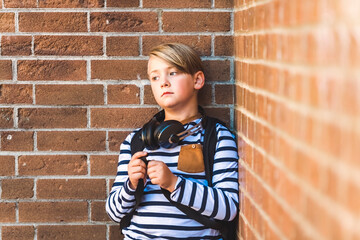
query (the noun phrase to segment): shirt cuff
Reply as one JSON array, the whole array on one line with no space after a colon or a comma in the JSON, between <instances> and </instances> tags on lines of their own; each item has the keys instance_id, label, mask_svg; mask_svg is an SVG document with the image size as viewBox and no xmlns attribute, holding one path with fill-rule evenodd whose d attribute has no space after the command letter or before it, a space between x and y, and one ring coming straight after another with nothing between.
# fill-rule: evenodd
<instances>
[{"instance_id":1,"label":"shirt cuff","mask_svg":"<svg viewBox=\"0 0 360 240\"><path fill-rule=\"evenodd\" d=\"M185 183L185 179L180 176L179 175L177 181L175 185L175 190L170 194L170 198L174 201L178 201L176 200L178 199L180 194L181 188Z\"/></svg>"},{"instance_id":2,"label":"shirt cuff","mask_svg":"<svg viewBox=\"0 0 360 240\"><path fill-rule=\"evenodd\" d=\"M131 189L130 185L130 181L129 178L128 178L125 183L124 185L124 189L127 194L130 195L135 195L136 189L135 190Z\"/></svg>"}]
</instances>

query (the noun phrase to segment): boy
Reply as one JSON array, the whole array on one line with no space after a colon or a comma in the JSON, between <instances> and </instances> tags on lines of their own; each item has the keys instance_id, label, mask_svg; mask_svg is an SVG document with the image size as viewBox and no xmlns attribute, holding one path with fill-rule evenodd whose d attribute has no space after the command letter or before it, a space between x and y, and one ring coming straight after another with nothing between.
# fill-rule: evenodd
<instances>
[{"instance_id":1,"label":"boy","mask_svg":"<svg viewBox=\"0 0 360 240\"><path fill-rule=\"evenodd\" d=\"M163 44L151 50L148 66L148 73L153 94L157 103L164 111L164 120L176 120L182 123L185 130L196 128L175 146L154 148L148 147L132 156L130 152L130 143L136 131L130 134L121 145L117 175L106 205L107 213L113 221L120 222L122 218L132 211L135 205L135 191L141 179L145 184L145 186L141 201L132 218L130 225L122 230L126 239L222 239L219 231L205 226L186 215L167 200L160 190L162 188L170 192L171 200L190 207L203 215L213 219L229 221L236 217L238 201L238 158L236 144L232 135L227 128L220 124L216 124L217 136L217 144L214 158L212 182L214 187L209 187L205 177L202 149L204 130L201 126L202 117L199 111L197 96L205 81L200 58L194 50L184 44ZM141 158L147 158L147 164Z\"/></svg>"}]
</instances>

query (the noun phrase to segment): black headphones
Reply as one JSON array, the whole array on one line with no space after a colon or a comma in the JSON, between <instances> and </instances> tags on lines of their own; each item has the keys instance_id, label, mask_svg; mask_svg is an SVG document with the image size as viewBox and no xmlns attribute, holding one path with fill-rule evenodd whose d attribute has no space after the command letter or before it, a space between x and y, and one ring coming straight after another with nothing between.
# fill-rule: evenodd
<instances>
[{"instance_id":1,"label":"black headphones","mask_svg":"<svg viewBox=\"0 0 360 240\"><path fill-rule=\"evenodd\" d=\"M181 122L174 120L170 120L164 121L165 117L165 112L163 110L155 114L153 118L142 127L141 134L141 139L147 149L154 150L160 147L167 148L172 148L176 146L181 140L197 131L203 126L201 121L187 130L185 130L183 125ZM204 118L204 113L201 107L199 107L199 111Z\"/></svg>"}]
</instances>

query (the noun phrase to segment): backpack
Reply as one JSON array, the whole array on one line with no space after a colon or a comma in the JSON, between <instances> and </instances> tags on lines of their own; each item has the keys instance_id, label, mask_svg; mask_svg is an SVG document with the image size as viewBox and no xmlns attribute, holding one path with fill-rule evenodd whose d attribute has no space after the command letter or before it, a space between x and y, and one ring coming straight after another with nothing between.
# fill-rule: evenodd
<instances>
[{"instance_id":1,"label":"backpack","mask_svg":"<svg viewBox=\"0 0 360 240\"><path fill-rule=\"evenodd\" d=\"M191 218L197 221L207 227L219 230L224 240L233 240L237 239L238 218L239 212L233 221L223 221L211 219L202 215L189 207L185 206L170 199L170 192L164 189L161 189L164 195L172 204ZM203 120L203 126L205 130L203 150L203 155L205 170L205 174L208 186L212 187L212 178L214 157L216 148L217 139L216 124L220 123L225 126L224 122L212 117L205 116ZM120 229L123 229L129 226L132 217L136 209L140 203L144 188L144 182L140 179L135 194L135 199L136 201L135 206L132 211L122 218L120 222ZM141 129L136 132L131 141L131 155L144 149L144 144L141 139Z\"/></svg>"}]
</instances>

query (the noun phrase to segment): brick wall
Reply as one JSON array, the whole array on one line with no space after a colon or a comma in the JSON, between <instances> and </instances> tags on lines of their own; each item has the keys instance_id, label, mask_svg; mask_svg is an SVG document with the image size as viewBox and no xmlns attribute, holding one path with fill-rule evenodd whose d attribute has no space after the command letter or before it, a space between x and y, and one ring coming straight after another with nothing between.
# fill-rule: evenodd
<instances>
[{"instance_id":1,"label":"brick wall","mask_svg":"<svg viewBox=\"0 0 360 240\"><path fill-rule=\"evenodd\" d=\"M296 0L292 1L282 0L236 0L234 13L236 101L235 116L242 156L240 161L241 167L241 239L360 239L360 163L359 159L360 139L360 76L359 72L360 58L359 12L360 4L358 0Z\"/></svg>"},{"instance_id":2,"label":"brick wall","mask_svg":"<svg viewBox=\"0 0 360 240\"><path fill-rule=\"evenodd\" d=\"M118 1L114 0L67 1L63 0L1 0L0 5L0 123L1 132L0 151L0 239L6 240L15 239L98 239L119 239L118 226L110 222L104 210L104 204L116 172L117 158L120 143L129 132L145 123L158 109L152 97L146 73L147 55L151 47L162 42L174 41L186 43L196 48L202 56L206 70L207 83L201 94L201 103L213 115L220 117L232 126L233 104L233 55L232 46L233 22L232 1L224 0L191 1L139 0Z\"/></svg>"}]
</instances>

